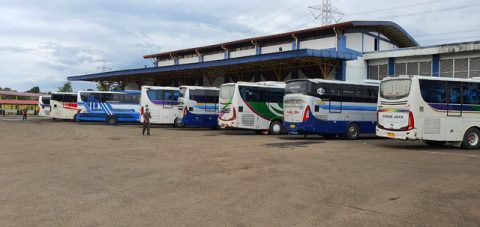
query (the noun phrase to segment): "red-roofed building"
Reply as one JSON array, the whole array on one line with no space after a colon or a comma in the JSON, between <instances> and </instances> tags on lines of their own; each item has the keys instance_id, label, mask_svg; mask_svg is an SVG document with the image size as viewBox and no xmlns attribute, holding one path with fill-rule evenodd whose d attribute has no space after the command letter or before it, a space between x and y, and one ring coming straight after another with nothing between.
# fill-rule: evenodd
<instances>
[{"instance_id":1,"label":"red-roofed building","mask_svg":"<svg viewBox=\"0 0 480 227\"><path fill-rule=\"evenodd\" d=\"M0 115L20 114L20 111L26 109L28 110L29 114L38 114L38 100L40 96L44 96L47 94L33 93L18 92L8 91L0 91Z\"/></svg>"}]
</instances>

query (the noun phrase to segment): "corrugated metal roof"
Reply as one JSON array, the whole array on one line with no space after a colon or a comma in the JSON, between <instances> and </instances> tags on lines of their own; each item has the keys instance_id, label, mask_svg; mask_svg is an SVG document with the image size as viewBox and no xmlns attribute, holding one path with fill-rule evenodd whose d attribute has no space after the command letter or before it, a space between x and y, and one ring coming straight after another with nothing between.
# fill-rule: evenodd
<instances>
[{"instance_id":1,"label":"corrugated metal roof","mask_svg":"<svg viewBox=\"0 0 480 227\"><path fill-rule=\"evenodd\" d=\"M336 51L332 50L299 49L301 50L286 51L281 52L249 56L212 61L166 66L161 67L143 68L124 70L101 73L86 75L68 77L68 81L86 81L104 78L107 78L123 76L132 76L147 75L163 73L169 73L183 71L189 71L209 68L222 67L227 67L235 65L239 65L256 64L264 62L268 62L291 59L316 58L336 59L343 60L353 60L359 57L358 53Z\"/></svg>"},{"instance_id":2,"label":"corrugated metal roof","mask_svg":"<svg viewBox=\"0 0 480 227\"><path fill-rule=\"evenodd\" d=\"M263 43L280 39L292 39L293 36L300 38L307 37L321 33L328 34L335 34L333 28L344 30L353 29L367 29L367 30L380 32L388 38L400 48L418 46L418 44L404 29L394 22L388 21L350 21L341 23L301 30L277 34L272 35L255 37L228 42L217 44L179 50L155 54L147 55L144 56L145 59L154 58L168 58L172 56L181 55L194 54L198 52L202 52L216 50L220 50L234 46L239 46L252 45L252 41L261 44Z\"/></svg>"}]
</instances>

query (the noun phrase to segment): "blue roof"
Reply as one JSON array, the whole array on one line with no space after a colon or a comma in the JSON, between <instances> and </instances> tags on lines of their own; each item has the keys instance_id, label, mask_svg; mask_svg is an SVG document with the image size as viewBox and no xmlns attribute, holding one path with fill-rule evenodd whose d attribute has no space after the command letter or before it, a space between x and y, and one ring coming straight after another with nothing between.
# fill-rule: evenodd
<instances>
[{"instance_id":1,"label":"blue roof","mask_svg":"<svg viewBox=\"0 0 480 227\"><path fill-rule=\"evenodd\" d=\"M352 51L348 51L344 52L340 51L330 50L300 49L301 50L296 50L249 56L212 61L166 66L161 67L143 68L115 71L85 75L73 76L68 77L68 81L93 81L100 79L113 77L132 76L144 75L158 73L164 73L212 68L213 67L225 67L253 63L257 63L282 60L308 58L322 58L342 60L355 60L362 54Z\"/></svg>"}]
</instances>

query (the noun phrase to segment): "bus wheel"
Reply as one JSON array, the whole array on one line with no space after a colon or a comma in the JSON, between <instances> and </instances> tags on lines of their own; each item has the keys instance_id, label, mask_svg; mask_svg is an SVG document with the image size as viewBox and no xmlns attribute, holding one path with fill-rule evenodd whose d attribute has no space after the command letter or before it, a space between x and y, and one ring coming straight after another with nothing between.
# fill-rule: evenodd
<instances>
[{"instance_id":1,"label":"bus wheel","mask_svg":"<svg viewBox=\"0 0 480 227\"><path fill-rule=\"evenodd\" d=\"M480 131L476 128L471 128L467 130L464 136L463 142L462 144L464 149L473 150L471 149L476 149L480 147Z\"/></svg>"},{"instance_id":2,"label":"bus wheel","mask_svg":"<svg viewBox=\"0 0 480 227\"><path fill-rule=\"evenodd\" d=\"M358 125L354 123L348 125L346 133L346 139L350 140L354 140L358 139L360 134L360 130Z\"/></svg>"},{"instance_id":3,"label":"bus wheel","mask_svg":"<svg viewBox=\"0 0 480 227\"><path fill-rule=\"evenodd\" d=\"M116 125L118 122L117 117L112 115L110 116L108 116L106 120L106 123L109 125Z\"/></svg>"},{"instance_id":4,"label":"bus wheel","mask_svg":"<svg viewBox=\"0 0 480 227\"><path fill-rule=\"evenodd\" d=\"M78 114L75 114L72 120L74 122L79 122L78 118Z\"/></svg>"},{"instance_id":5,"label":"bus wheel","mask_svg":"<svg viewBox=\"0 0 480 227\"><path fill-rule=\"evenodd\" d=\"M441 147L445 145L445 141L439 141L425 140L424 143L431 147Z\"/></svg>"},{"instance_id":6,"label":"bus wheel","mask_svg":"<svg viewBox=\"0 0 480 227\"><path fill-rule=\"evenodd\" d=\"M278 121L274 121L272 122L271 122L269 130L269 134L272 135L279 135L282 131L282 123Z\"/></svg>"}]
</instances>

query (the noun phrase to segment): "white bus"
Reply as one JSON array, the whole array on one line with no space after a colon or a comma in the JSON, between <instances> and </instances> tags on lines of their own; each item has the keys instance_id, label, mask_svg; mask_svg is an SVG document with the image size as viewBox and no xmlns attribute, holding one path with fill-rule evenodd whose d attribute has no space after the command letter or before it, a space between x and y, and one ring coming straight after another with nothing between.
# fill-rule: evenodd
<instances>
[{"instance_id":1,"label":"white bus","mask_svg":"<svg viewBox=\"0 0 480 227\"><path fill-rule=\"evenodd\" d=\"M284 100L284 126L287 130L289 134L299 135L316 134L328 138L332 138L338 135L344 136L347 139L358 139L361 134L364 135L368 134L375 135L376 116L379 81L353 82L336 81L319 79L305 79L303 80L292 80L287 82Z\"/></svg>"},{"instance_id":2,"label":"white bus","mask_svg":"<svg viewBox=\"0 0 480 227\"><path fill-rule=\"evenodd\" d=\"M175 120L178 116L179 112L178 107L178 99L180 95L180 91L178 87L171 87L149 86L142 86L141 91L141 99L140 103L141 107L141 116L142 114L141 122L143 122L143 115L144 111L148 108L151 114L151 118L150 122L153 124L174 124Z\"/></svg>"},{"instance_id":3,"label":"white bus","mask_svg":"<svg viewBox=\"0 0 480 227\"><path fill-rule=\"evenodd\" d=\"M269 134L280 134L283 130L283 99L285 87L285 83L281 82L240 82L236 83L229 83L221 85L220 90L219 109L219 116L218 125L224 128L239 128L255 130L257 132L261 132L268 131Z\"/></svg>"},{"instance_id":4,"label":"white bus","mask_svg":"<svg viewBox=\"0 0 480 227\"><path fill-rule=\"evenodd\" d=\"M50 114L50 96L39 96L38 105L39 110L38 115L44 117L48 117Z\"/></svg>"},{"instance_id":5,"label":"white bus","mask_svg":"<svg viewBox=\"0 0 480 227\"><path fill-rule=\"evenodd\" d=\"M51 95L50 104L50 116L53 120L57 119L74 120L74 116L76 115L78 110L77 105L77 93L55 92L54 91Z\"/></svg>"},{"instance_id":6,"label":"white bus","mask_svg":"<svg viewBox=\"0 0 480 227\"><path fill-rule=\"evenodd\" d=\"M179 115L175 121L177 125L189 127L195 127L218 128L218 111L219 93L219 89L215 87L184 86L180 86L180 96L178 99L178 105Z\"/></svg>"},{"instance_id":7,"label":"white bus","mask_svg":"<svg viewBox=\"0 0 480 227\"><path fill-rule=\"evenodd\" d=\"M452 142L457 146L462 146L466 149L477 149L480 145L480 100L480 80L472 79L460 79L416 76L404 76L395 78L387 78L381 81L378 104L378 120L376 132L377 136L405 140L423 140L427 145L438 146L443 145L447 142Z\"/></svg>"},{"instance_id":8,"label":"white bus","mask_svg":"<svg viewBox=\"0 0 480 227\"><path fill-rule=\"evenodd\" d=\"M78 114L75 116L75 120L79 121L87 121L104 122L110 125L114 125L120 122L127 122L131 123L140 121L140 91L80 91L77 98L78 102Z\"/></svg>"}]
</instances>

